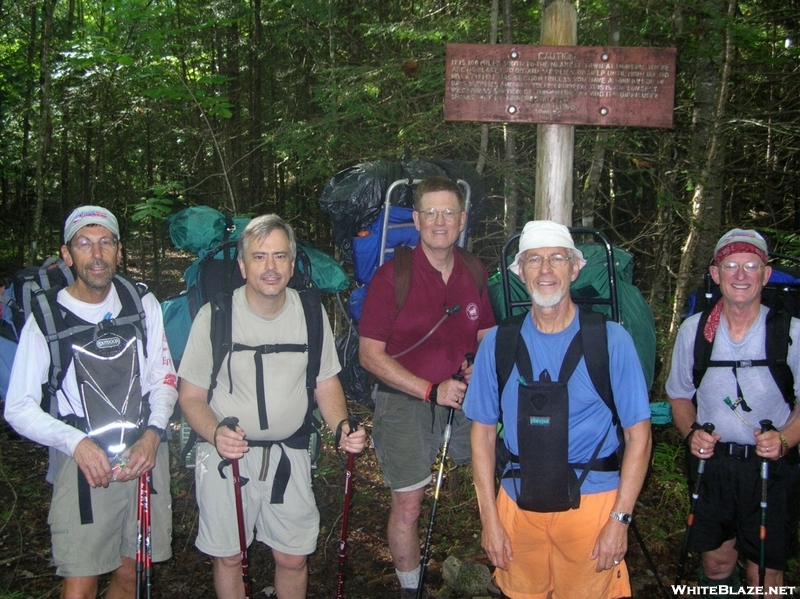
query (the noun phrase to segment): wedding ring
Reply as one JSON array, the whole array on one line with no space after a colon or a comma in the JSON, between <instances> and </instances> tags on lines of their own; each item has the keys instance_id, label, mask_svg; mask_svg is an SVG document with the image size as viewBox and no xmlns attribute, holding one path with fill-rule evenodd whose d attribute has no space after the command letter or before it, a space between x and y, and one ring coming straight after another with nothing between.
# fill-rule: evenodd
<instances>
[{"instance_id":1,"label":"wedding ring","mask_svg":"<svg viewBox=\"0 0 800 599\"><path fill-rule=\"evenodd\" d=\"M704 454L705 452L705 451L702 447L699 451L700 454Z\"/></svg>"},{"instance_id":2,"label":"wedding ring","mask_svg":"<svg viewBox=\"0 0 800 599\"><path fill-rule=\"evenodd\" d=\"M620 561L618 560L614 560L613 563L615 566L618 565L619 565Z\"/></svg>"}]
</instances>

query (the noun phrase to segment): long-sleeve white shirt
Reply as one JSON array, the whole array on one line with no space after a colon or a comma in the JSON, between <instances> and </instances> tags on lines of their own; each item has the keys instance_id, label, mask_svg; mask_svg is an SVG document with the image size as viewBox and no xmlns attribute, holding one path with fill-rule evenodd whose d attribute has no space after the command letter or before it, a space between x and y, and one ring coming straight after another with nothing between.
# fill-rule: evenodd
<instances>
[{"instance_id":1,"label":"long-sleeve white shirt","mask_svg":"<svg viewBox=\"0 0 800 599\"><path fill-rule=\"evenodd\" d=\"M79 442L86 437L85 433L55 418L42 409L42 386L49 378L50 354L46 340L32 315L23 327L11 374L4 412L5 418L18 433L40 444L51 447L71 456ZM147 359L139 345L139 358L142 397L149 393L150 414L148 424L166 429L177 399L177 379L165 335L160 305L151 292L142 297L147 333ZM97 323L109 316L116 317L123 308L113 284L108 295L99 305L78 301L65 290L58 292L58 303L89 323ZM73 414L80 417L84 416L73 366L71 362L57 396L59 414L63 416Z\"/></svg>"}]
</instances>

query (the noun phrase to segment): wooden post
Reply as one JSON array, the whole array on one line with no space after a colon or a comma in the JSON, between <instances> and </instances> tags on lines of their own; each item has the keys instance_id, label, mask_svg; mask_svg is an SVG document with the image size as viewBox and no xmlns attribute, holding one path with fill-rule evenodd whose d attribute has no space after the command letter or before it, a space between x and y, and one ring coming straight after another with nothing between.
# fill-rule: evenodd
<instances>
[{"instance_id":1,"label":"wooden post","mask_svg":"<svg viewBox=\"0 0 800 599\"><path fill-rule=\"evenodd\" d=\"M551 220L568 226L572 225L573 193L574 125L551 125L539 124L537 131L537 155L534 218ZM544 46L577 46L577 18L575 9L570 2L563 0L556 0L545 9L542 22L542 34L540 44Z\"/></svg>"}]
</instances>

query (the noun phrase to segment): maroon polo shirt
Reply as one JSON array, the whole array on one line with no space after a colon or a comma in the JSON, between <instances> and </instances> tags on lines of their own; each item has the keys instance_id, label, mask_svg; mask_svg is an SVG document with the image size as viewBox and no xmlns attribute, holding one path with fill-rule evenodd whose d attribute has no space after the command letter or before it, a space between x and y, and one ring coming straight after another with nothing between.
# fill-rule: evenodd
<instances>
[{"instance_id":1,"label":"maroon polo shirt","mask_svg":"<svg viewBox=\"0 0 800 599\"><path fill-rule=\"evenodd\" d=\"M401 311L396 315L394 280L394 261L390 260L380 267L370 283L358 328L360 336L385 342L387 355L393 356L414 345L429 332L444 315L458 305L459 309L445 320L433 334L415 349L397 358L398 362L415 375L433 382L440 382L449 378L459 370L466 353L477 351L477 331L493 327L495 323L486 283L480 296L471 273L455 252L453 270L446 285L441 275L429 262L420 245L412 251L412 278L407 299ZM487 274L484 268L483 276L486 282Z\"/></svg>"}]
</instances>

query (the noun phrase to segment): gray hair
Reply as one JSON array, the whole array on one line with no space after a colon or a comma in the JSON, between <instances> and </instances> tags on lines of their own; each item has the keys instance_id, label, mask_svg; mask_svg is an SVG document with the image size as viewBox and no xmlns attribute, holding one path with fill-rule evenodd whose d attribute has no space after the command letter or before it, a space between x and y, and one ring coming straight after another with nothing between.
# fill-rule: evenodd
<instances>
[{"instance_id":1,"label":"gray hair","mask_svg":"<svg viewBox=\"0 0 800 599\"><path fill-rule=\"evenodd\" d=\"M292 227L276 214L269 214L256 217L249 222L240 236L238 244L238 253L241 260L246 252L251 239L262 240L268 236L273 231L277 229L284 231L288 238L292 262L296 259L297 248L296 239Z\"/></svg>"}]
</instances>

